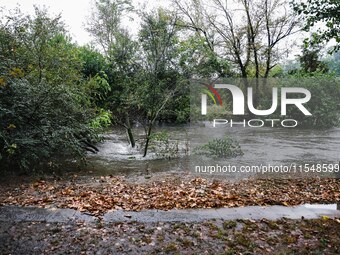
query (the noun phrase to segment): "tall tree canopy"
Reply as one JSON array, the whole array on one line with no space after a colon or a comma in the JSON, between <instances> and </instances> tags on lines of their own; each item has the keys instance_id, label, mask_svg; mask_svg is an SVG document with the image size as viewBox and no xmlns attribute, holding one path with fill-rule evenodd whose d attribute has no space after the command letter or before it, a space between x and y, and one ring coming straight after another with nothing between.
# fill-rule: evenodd
<instances>
[{"instance_id":1,"label":"tall tree canopy","mask_svg":"<svg viewBox=\"0 0 340 255\"><path fill-rule=\"evenodd\" d=\"M340 0L307 0L305 1L294 1L293 4L294 9L298 14L303 16L304 24L304 30L311 31L315 27L317 28L308 42L313 46L322 43L328 42L332 39L334 39L336 43L335 48L334 46L333 51L338 51L340 48Z\"/></svg>"},{"instance_id":2,"label":"tall tree canopy","mask_svg":"<svg viewBox=\"0 0 340 255\"><path fill-rule=\"evenodd\" d=\"M204 39L207 46L218 58L222 58L232 63L238 74L243 78L252 77L268 77L271 71L278 63L280 56L283 52L283 48L279 46L282 41L297 30L298 20L291 10L285 8L287 3L285 0L234 0L230 1L220 0L203 1L199 0L186 1L182 0L173 0L175 6L182 16L184 21L183 25Z\"/></svg>"}]
</instances>

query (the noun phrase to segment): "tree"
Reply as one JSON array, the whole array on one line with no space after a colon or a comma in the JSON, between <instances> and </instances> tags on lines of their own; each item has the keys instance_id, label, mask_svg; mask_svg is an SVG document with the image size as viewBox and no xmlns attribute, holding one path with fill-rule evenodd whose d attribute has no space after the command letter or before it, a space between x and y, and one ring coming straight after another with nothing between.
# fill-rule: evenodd
<instances>
[{"instance_id":1,"label":"tree","mask_svg":"<svg viewBox=\"0 0 340 255\"><path fill-rule=\"evenodd\" d=\"M304 28L305 31L311 31L315 27L320 27L312 35L308 43L312 46L317 45L321 43L326 43L335 38L336 44L332 50L333 51L338 51L340 48L340 11L339 13L340 6L340 2L337 0L313 0L299 1L295 0L292 4L294 9L298 14L303 16L303 20L305 21Z\"/></svg>"},{"instance_id":2,"label":"tree","mask_svg":"<svg viewBox=\"0 0 340 255\"><path fill-rule=\"evenodd\" d=\"M316 72L327 73L328 69L327 64L319 60L319 58L320 48L315 47L311 48L304 47L303 50L302 54L299 58L300 63L303 71L305 73L312 73Z\"/></svg>"},{"instance_id":3,"label":"tree","mask_svg":"<svg viewBox=\"0 0 340 255\"><path fill-rule=\"evenodd\" d=\"M144 112L142 121L145 127L146 135L146 140L144 148L144 156L146 156L153 128L157 119L163 111L165 111L171 99L175 97L179 90L186 80L181 73L180 62L179 28L176 24L178 20L177 14L167 13L163 9L160 9L152 14L144 13L142 27L139 34L139 40L141 45L142 63L143 69L139 75L140 79L139 84L142 84L136 88L136 93L138 101L138 105Z\"/></svg>"},{"instance_id":4,"label":"tree","mask_svg":"<svg viewBox=\"0 0 340 255\"><path fill-rule=\"evenodd\" d=\"M81 65L77 53L77 49L72 42L65 29L60 15L51 18L46 10L35 7L35 17L23 15L18 9L11 17L7 17L8 23L3 25L4 29L11 32L16 44L12 49L12 58L7 58L6 62L10 62L7 67L11 66L22 69L22 76L31 82L39 83L43 81L53 84L65 83L74 85L78 83L80 76L78 70Z\"/></svg>"},{"instance_id":5,"label":"tree","mask_svg":"<svg viewBox=\"0 0 340 255\"><path fill-rule=\"evenodd\" d=\"M106 55L109 55L109 52L112 45L114 45L121 31L121 18L133 10L130 0L96 0L95 3L95 7L91 17L86 28L88 32L92 35L94 39L96 44L99 45Z\"/></svg>"},{"instance_id":6,"label":"tree","mask_svg":"<svg viewBox=\"0 0 340 255\"><path fill-rule=\"evenodd\" d=\"M193 0L189 3L186 1L172 0L185 21L186 27L204 39L209 49L219 58L223 58L232 63L233 67L237 69L240 76L244 78L251 77L259 78L261 77L268 78L271 70L276 66L279 59L280 51L279 44L286 38L297 31L294 30L298 23L297 19L293 13L286 8L286 1L282 0L245 0L225 1L221 0L201 1Z\"/></svg>"},{"instance_id":7,"label":"tree","mask_svg":"<svg viewBox=\"0 0 340 255\"><path fill-rule=\"evenodd\" d=\"M184 2L174 1L178 10L175 10L185 17L179 17L176 24L182 31L182 57L183 67L186 71L188 75L206 78L213 77L217 75L220 77L227 77L231 72L229 62L224 58L216 54L214 41L215 34L208 25L209 23L202 14L202 6L199 1L191 2L192 3ZM194 32L192 34L188 34L188 29ZM189 18L189 23L185 18Z\"/></svg>"},{"instance_id":8,"label":"tree","mask_svg":"<svg viewBox=\"0 0 340 255\"><path fill-rule=\"evenodd\" d=\"M139 45L131 39L129 34L125 31L122 30L119 34L116 35L116 43L111 46L110 51L110 73L113 78L114 87L110 97L108 104L114 115L115 122L122 126L126 129L129 140L132 147L135 147L135 141L132 129L133 122L139 114L139 110L136 104L135 89L139 84L138 76L141 68L138 59L137 53Z\"/></svg>"},{"instance_id":9,"label":"tree","mask_svg":"<svg viewBox=\"0 0 340 255\"><path fill-rule=\"evenodd\" d=\"M106 73L108 67L105 59L103 55L92 47L87 46L83 46L78 48L78 56L82 63L81 72L85 81L86 81L83 86L85 91L88 96L88 100L87 104L96 111L97 117L92 121L91 125L96 128L107 127L112 124L111 119L111 112L106 109L106 101L111 91L111 87L108 81L108 77Z\"/></svg>"},{"instance_id":10,"label":"tree","mask_svg":"<svg viewBox=\"0 0 340 255\"><path fill-rule=\"evenodd\" d=\"M216 55L215 52L210 49L206 42L204 37L196 33L186 38L181 40L181 62L180 64L184 71L187 76L195 77L208 78L212 78L217 75L220 77L227 77L234 74L230 67L229 61L226 60ZM187 26L180 21L176 23L178 27L184 28Z\"/></svg>"},{"instance_id":11,"label":"tree","mask_svg":"<svg viewBox=\"0 0 340 255\"><path fill-rule=\"evenodd\" d=\"M95 2L96 9L93 13L88 25L87 30L94 37L95 41L103 50L107 65L106 72L111 89L107 99L106 107L113 113L113 118L114 122L122 126L126 129L131 146L135 148L135 141L132 130L131 116L137 113L133 103L133 97L131 87L133 88L138 67L136 60L136 54L138 46L131 38L127 31L122 28L121 17L133 10L130 1L124 0L100 0Z\"/></svg>"},{"instance_id":12,"label":"tree","mask_svg":"<svg viewBox=\"0 0 340 255\"><path fill-rule=\"evenodd\" d=\"M289 75L306 77L315 76L320 76L325 75L325 77L329 77L333 76L329 74L329 68L326 61L321 60L321 56L320 52L322 48L319 46L309 46L308 44L304 44L302 48L302 54L297 56L296 60L290 63L289 62L290 68L288 71Z\"/></svg>"}]
</instances>

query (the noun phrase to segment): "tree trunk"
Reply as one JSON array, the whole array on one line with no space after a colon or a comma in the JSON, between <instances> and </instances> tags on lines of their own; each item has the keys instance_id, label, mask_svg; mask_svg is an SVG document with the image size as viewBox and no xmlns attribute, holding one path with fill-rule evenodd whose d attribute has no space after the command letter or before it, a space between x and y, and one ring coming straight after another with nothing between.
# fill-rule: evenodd
<instances>
[{"instance_id":1,"label":"tree trunk","mask_svg":"<svg viewBox=\"0 0 340 255\"><path fill-rule=\"evenodd\" d=\"M152 129L153 123L150 123L150 125L148 129L147 134L146 141L144 149L144 153L143 157L145 157L147 154L149 144L150 140L150 137Z\"/></svg>"},{"instance_id":2,"label":"tree trunk","mask_svg":"<svg viewBox=\"0 0 340 255\"><path fill-rule=\"evenodd\" d=\"M135 146L135 142L132 131L131 127L130 126L127 130L127 132L129 140L130 143L132 148L136 147Z\"/></svg>"},{"instance_id":3,"label":"tree trunk","mask_svg":"<svg viewBox=\"0 0 340 255\"><path fill-rule=\"evenodd\" d=\"M134 137L132 131L131 124L129 118L129 116L126 112L125 120L126 118L126 129L128 136L128 138L132 148L136 147L135 146L135 142Z\"/></svg>"},{"instance_id":4,"label":"tree trunk","mask_svg":"<svg viewBox=\"0 0 340 255\"><path fill-rule=\"evenodd\" d=\"M267 51L266 69L265 73L264 78L268 78L269 76L269 75L271 68L271 57L272 51L270 47L271 47L269 44Z\"/></svg>"}]
</instances>

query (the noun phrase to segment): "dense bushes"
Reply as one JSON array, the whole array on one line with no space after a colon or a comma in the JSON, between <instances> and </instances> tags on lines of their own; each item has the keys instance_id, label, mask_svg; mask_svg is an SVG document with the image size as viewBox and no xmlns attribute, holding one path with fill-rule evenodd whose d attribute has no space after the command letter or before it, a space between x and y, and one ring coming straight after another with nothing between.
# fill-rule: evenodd
<instances>
[{"instance_id":1,"label":"dense bushes","mask_svg":"<svg viewBox=\"0 0 340 255\"><path fill-rule=\"evenodd\" d=\"M306 104L306 108L311 112L312 116L304 116L301 111L297 110L296 107L287 107L287 118L298 119L300 127L315 128L328 128L338 126L340 118L339 113L340 84L340 80L329 75L321 74L322 75L311 77L297 77L284 80L280 86L289 87L302 87L308 89L312 95L310 101Z\"/></svg>"},{"instance_id":2,"label":"dense bushes","mask_svg":"<svg viewBox=\"0 0 340 255\"><path fill-rule=\"evenodd\" d=\"M84 155L85 147L89 146L94 133L93 126L99 127L101 123L100 117L96 116L97 113L103 114L95 105L96 99L105 92L105 77L96 76L87 78L81 73L82 69L81 50L72 43L65 30L59 16L51 18L46 11L37 9L34 17L24 15L18 12L0 22L0 170L9 169L21 169L29 171L51 164L61 156L71 157Z\"/></svg>"},{"instance_id":3,"label":"dense bushes","mask_svg":"<svg viewBox=\"0 0 340 255\"><path fill-rule=\"evenodd\" d=\"M92 132L86 124L89 122L90 114L75 98L80 96L78 92L65 85L54 86L46 83L32 84L23 79L17 79L0 88L0 117L1 121L0 138L0 163L2 167L13 169L19 167L25 169L32 167L37 167L38 163L47 162L52 163L53 159L63 155L74 156L79 156L83 155L83 143L75 136L91 136Z\"/></svg>"}]
</instances>

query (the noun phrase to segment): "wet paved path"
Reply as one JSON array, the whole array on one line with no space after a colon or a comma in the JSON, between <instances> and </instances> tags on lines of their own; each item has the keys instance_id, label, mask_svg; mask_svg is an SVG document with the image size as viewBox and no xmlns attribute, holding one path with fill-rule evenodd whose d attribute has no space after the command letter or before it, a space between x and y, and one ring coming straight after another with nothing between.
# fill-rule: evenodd
<instances>
[{"instance_id":1,"label":"wet paved path","mask_svg":"<svg viewBox=\"0 0 340 255\"><path fill-rule=\"evenodd\" d=\"M323 216L336 217L340 217L340 210L337 210L336 204L331 205L304 205L291 207L281 206L266 206L268 207L252 206L233 208L207 209L173 210L168 211L154 210L145 210L140 212L118 211L107 212L103 217L105 223L114 222L132 221L143 222L198 222L203 220L216 219L228 220L247 219L260 219L264 218L274 220L282 218L297 219L303 217L306 219L315 219ZM75 221L82 221L91 223L96 222L98 218L70 209L49 209L30 207L2 206L0 209L0 221L9 222L20 222L24 221L37 222L58 222L65 223Z\"/></svg>"}]
</instances>

